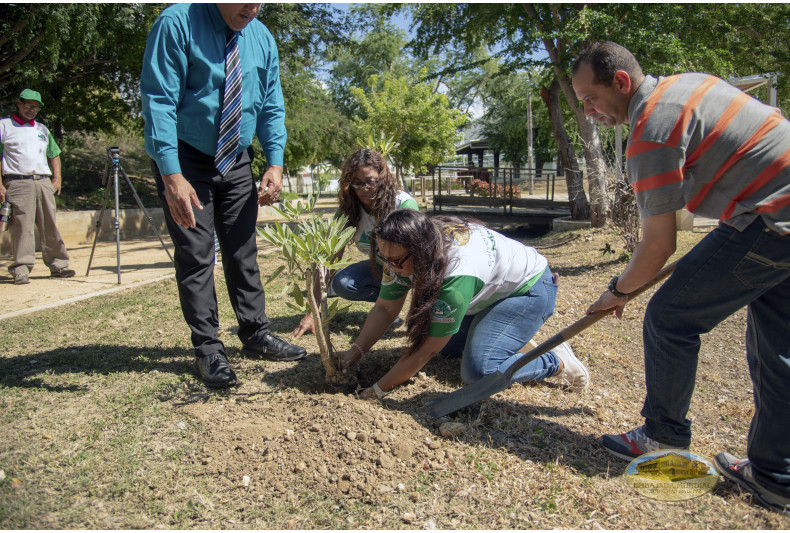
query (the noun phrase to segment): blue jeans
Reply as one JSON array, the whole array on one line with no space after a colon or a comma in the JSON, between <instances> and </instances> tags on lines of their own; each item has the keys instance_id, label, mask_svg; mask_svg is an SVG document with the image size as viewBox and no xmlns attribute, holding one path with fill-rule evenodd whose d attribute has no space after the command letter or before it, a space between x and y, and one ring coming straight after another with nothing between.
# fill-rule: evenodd
<instances>
[{"instance_id":1,"label":"blue jeans","mask_svg":"<svg viewBox=\"0 0 790 533\"><path fill-rule=\"evenodd\" d=\"M461 370L462 380L468 384L496 371L504 372L521 356L517 353L535 334L554 311L558 286L553 282L551 273L548 267L540 279L526 295L507 298L498 302L477 314L465 317L458 332L453 336L442 351L445 355L454 356L462 355ZM559 360L552 350L517 370L509 384L538 380L555 375L559 368Z\"/></svg>"},{"instance_id":2,"label":"blue jeans","mask_svg":"<svg viewBox=\"0 0 790 533\"><path fill-rule=\"evenodd\" d=\"M365 260L351 265L336 273L331 284L331 289L334 293L333 295L352 301L360 301L375 302L378 297L381 286L382 272L382 267L376 264L376 275L371 273L369 261Z\"/></svg>"},{"instance_id":3,"label":"blue jeans","mask_svg":"<svg viewBox=\"0 0 790 533\"><path fill-rule=\"evenodd\" d=\"M744 306L748 306L746 338L746 355L753 385L755 409L748 436L747 451L758 482L779 493L790 496L790 235L782 236L766 227L759 217L742 232L722 223L680 260L674 273L654 295L647 307L643 329L647 394L642 412L646 420L646 432L651 438L667 444L685 446L691 442L691 423L686 417L695 383L701 336Z\"/></svg>"}]
</instances>

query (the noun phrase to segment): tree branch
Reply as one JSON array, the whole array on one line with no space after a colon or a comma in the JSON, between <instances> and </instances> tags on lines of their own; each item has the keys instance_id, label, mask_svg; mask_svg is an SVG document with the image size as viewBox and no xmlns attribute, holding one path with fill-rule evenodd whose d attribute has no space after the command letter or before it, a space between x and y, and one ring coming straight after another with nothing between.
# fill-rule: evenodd
<instances>
[{"instance_id":1,"label":"tree branch","mask_svg":"<svg viewBox=\"0 0 790 533\"><path fill-rule=\"evenodd\" d=\"M0 37L0 48L10 39L12 35L24 28L28 23L30 19L26 18L21 18L16 25L12 27Z\"/></svg>"},{"instance_id":2,"label":"tree branch","mask_svg":"<svg viewBox=\"0 0 790 533\"><path fill-rule=\"evenodd\" d=\"M43 37L43 33L35 37L27 47L16 54L6 63L0 67L0 73L3 73L9 70L17 64L34 50L39 44Z\"/></svg>"}]
</instances>

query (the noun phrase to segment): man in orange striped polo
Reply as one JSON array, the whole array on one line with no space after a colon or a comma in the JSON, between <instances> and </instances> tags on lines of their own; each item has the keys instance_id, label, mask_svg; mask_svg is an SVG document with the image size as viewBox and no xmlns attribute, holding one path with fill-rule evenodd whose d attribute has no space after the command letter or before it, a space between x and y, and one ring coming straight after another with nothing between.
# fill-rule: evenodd
<instances>
[{"instance_id":1,"label":"man in orange striped polo","mask_svg":"<svg viewBox=\"0 0 790 533\"><path fill-rule=\"evenodd\" d=\"M644 75L637 60L628 50L613 42L598 42L586 47L573 66L572 85L588 116L607 126L630 124L631 130L626 152L628 179L634 189L642 221L643 237L624 271L586 312L610 309L620 318L630 293L652 278L676 250L676 211L684 207L697 215L719 219L719 225L680 260L674 273L655 294L646 308L643 330L645 357L646 397L642 410L646 424L621 435L603 435L602 444L615 455L628 460L662 448L689 449L692 423L686 418L696 379L700 337L736 311L747 305L746 353L754 388L755 412L749 432L746 459L739 459L725 452L715 456L716 466L725 477L751 492L759 503L773 510L790 515L790 249L790 123L774 108L763 104L713 75L691 73L657 78Z\"/></svg>"}]
</instances>

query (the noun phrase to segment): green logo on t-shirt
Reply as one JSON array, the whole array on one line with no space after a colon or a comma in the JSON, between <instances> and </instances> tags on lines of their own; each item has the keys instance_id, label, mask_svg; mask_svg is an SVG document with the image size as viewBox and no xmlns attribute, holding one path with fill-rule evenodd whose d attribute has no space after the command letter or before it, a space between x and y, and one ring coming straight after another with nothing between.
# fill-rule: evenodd
<instances>
[{"instance_id":1,"label":"green logo on t-shirt","mask_svg":"<svg viewBox=\"0 0 790 533\"><path fill-rule=\"evenodd\" d=\"M451 323L455 323L455 319L452 315L457 311L451 305L441 300L437 300L432 310L431 322Z\"/></svg>"}]
</instances>

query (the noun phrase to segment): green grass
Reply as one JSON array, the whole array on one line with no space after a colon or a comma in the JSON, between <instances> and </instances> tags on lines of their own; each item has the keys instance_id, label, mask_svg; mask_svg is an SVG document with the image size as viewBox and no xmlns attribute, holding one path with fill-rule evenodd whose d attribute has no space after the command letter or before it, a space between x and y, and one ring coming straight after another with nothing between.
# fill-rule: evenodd
<instances>
[{"instance_id":1,"label":"green grass","mask_svg":"<svg viewBox=\"0 0 790 533\"><path fill-rule=\"evenodd\" d=\"M661 529L708 528L787 529L788 521L752 505L734 488L723 483L703 498L672 504L647 500L629 489L620 478L626 464L614 460L596 443L599 435L637 421L644 388L634 375L643 370L638 352L640 321L607 321L571 341L578 356L589 365L594 382L587 394L571 394L548 384L518 385L452 417L467 428L459 437L443 438L425 413L424 402L461 385L457 360L438 358L424 368L425 376L410 380L382 402L362 402L346 392L325 388L314 336L301 339L311 355L299 363L272 363L243 357L221 274L218 278L220 333L242 384L228 391L207 390L191 371L192 347L179 305L176 283L173 279L3 321L0 325L0 471L0 528L13 529L420 529L433 526L442 529ZM738 315L732 329L711 332L721 361L738 360L742 363L703 367L691 413L698 437L695 450L708 456L717 448L743 452L750 416L751 396L740 344L746 319ZM535 242L564 275L557 312L544 335L577 319L581 308L599 294L617 264L596 263L603 240L590 231L574 241L548 237ZM383 374L403 352L404 327L388 332L362 364L366 379ZM371 305L358 303L332 324L333 343L342 350L358 332ZM287 337L301 317L288 310L284 299L269 297L266 303L274 332ZM348 430L374 432L379 427L385 438L379 443L347 440ZM715 401L723 383L728 383L731 410L721 413ZM378 468L375 457L391 448L394 467ZM261 256L261 272L273 271L280 259ZM352 490L343 493L332 478L353 478ZM379 492L379 484L394 487L401 482L406 490ZM266 295L276 295L284 281L276 279ZM249 487L239 486L243 475L253 478ZM410 450L400 459L395 452L400 445ZM438 447L426 446L426 436ZM302 460L307 469L293 467Z\"/></svg>"}]
</instances>

